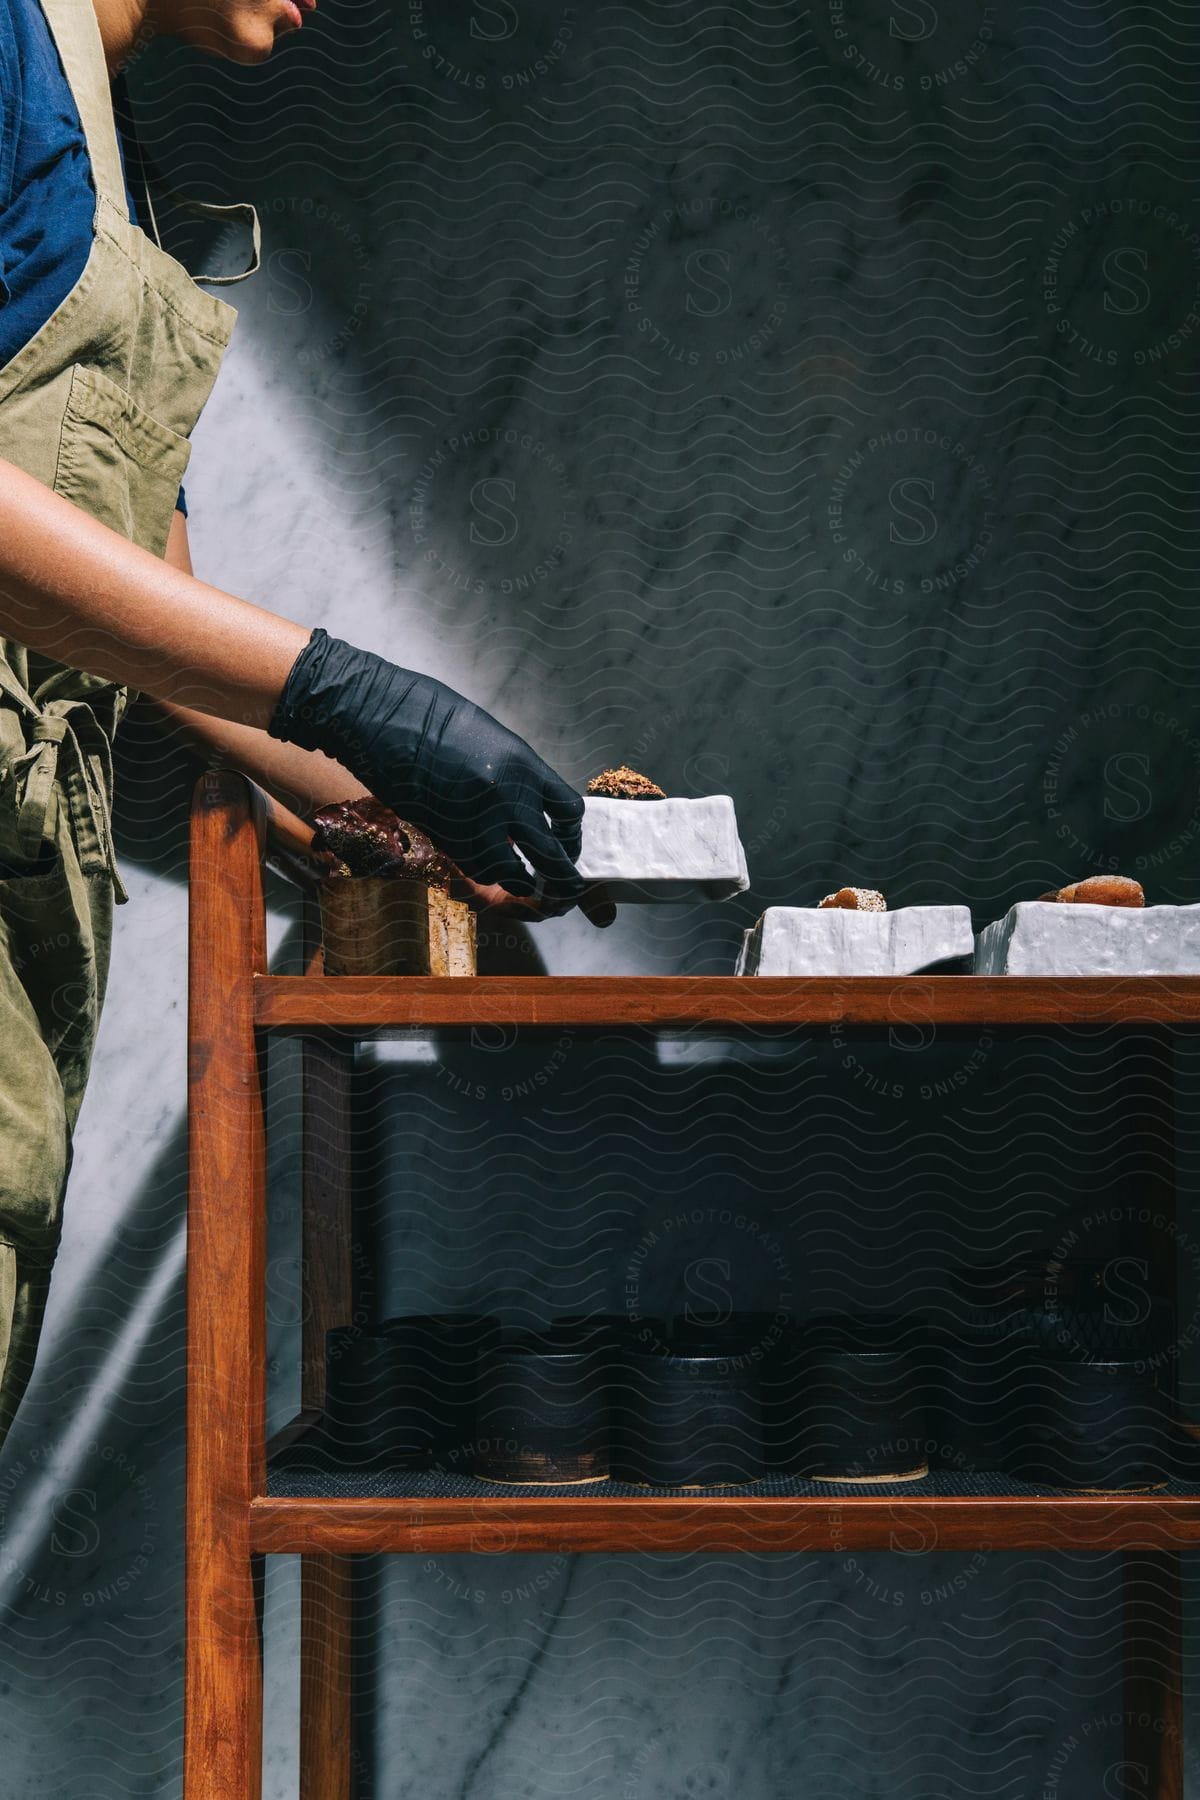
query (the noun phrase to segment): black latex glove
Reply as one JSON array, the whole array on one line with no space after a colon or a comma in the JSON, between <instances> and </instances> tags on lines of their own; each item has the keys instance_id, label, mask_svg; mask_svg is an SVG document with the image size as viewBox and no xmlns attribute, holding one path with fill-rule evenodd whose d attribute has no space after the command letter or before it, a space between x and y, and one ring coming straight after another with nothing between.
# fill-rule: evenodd
<instances>
[{"instance_id":1,"label":"black latex glove","mask_svg":"<svg viewBox=\"0 0 1200 1800\"><path fill-rule=\"evenodd\" d=\"M497 883L513 895L530 895L535 884L514 852L510 838L546 881L548 893L567 902L577 900L585 887L574 866L581 847L582 798L521 739L481 709L435 679L398 667L316 629L292 668L268 728L271 736L327 753L356 775L379 800L422 829L477 883Z\"/></svg>"}]
</instances>

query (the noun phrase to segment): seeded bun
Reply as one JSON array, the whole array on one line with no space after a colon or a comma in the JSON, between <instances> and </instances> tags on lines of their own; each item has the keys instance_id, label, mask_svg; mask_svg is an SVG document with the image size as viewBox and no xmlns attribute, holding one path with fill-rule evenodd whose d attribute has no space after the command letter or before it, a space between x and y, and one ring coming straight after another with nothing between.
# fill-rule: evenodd
<instances>
[{"instance_id":1,"label":"seeded bun","mask_svg":"<svg viewBox=\"0 0 1200 1800\"><path fill-rule=\"evenodd\" d=\"M876 890L854 887L844 887L828 895L818 903L818 909L842 909L881 913L887 910L886 902L882 894Z\"/></svg>"},{"instance_id":2,"label":"seeded bun","mask_svg":"<svg viewBox=\"0 0 1200 1800\"><path fill-rule=\"evenodd\" d=\"M664 791L645 776L624 765L606 770L588 782L586 792L595 796L626 799L654 799L666 797Z\"/></svg>"}]
</instances>

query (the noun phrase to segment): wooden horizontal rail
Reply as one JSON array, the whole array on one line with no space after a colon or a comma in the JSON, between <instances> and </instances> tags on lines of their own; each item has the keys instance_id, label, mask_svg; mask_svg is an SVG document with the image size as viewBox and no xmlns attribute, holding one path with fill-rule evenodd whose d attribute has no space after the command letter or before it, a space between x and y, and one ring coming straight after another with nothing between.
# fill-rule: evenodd
<instances>
[{"instance_id":1,"label":"wooden horizontal rail","mask_svg":"<svg viewBox=\"0 0 1200 1800\"><path fill-rule=\"evenodd\" d=\"M255 980L257 1025L276 1032L347 1031L500 1025L557 1028L724 1026L754 1028L832 1024L881 1026L1200 1025L1200 977L1011 977L927 976L787 979L748 977L567 977L391 978L258 975Z\"/></svg>"},{"instance_id":2,"label":"wooden horizontal rail","mask_svg":"<svg viewBox=\"0 0 1200 1800\"><path fill-rule=\"evenodd\" d=\"M972 1550L1165 1550L1200 1544L1200 1498L1106 1495L885 1498L751 1498L708 1495L694 1499L517 1498L485 1499L258 1497L251 1504L251 1543L258 1552L291 1554L318 1551L338 1553L711 1551Z\"/></svg>"}]
</instances>

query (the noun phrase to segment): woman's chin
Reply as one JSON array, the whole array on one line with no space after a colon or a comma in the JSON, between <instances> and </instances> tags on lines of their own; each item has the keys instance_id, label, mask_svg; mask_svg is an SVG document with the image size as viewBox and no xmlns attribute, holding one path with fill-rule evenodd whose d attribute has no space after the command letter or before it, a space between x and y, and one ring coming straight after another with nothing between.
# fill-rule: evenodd
<instances>
[{"instance_id":1,"label":"woman's chin","mask_svg":"<svg viewBox=\"0 0 1200 1800\"><path fill-rule=\"evenodd\" d=\"M244 21L239 21L240 30L222 31L207 23L192 30L180 30L177 35L203 53L236 64L248 66L262 63L270 58L280 37L295 29L286 13L279 13L273 19L268 15L257 18L251 30Z\"/></svg>"}]
</instances>

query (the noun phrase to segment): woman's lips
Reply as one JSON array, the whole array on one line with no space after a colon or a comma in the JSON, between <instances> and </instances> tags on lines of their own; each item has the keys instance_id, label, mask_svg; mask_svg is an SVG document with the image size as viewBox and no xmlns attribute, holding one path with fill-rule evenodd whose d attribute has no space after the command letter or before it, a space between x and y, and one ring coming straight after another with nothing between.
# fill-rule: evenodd
<instances>
[{"instance_id":1,"label":"woman's lips","mask_svg":"<svg viewBox=\"0 0 1200 1800\"><path fill-rule=\"evenodd\" d=\"M302 27L305 15L316 10L316 0L279 0L284 13L292 29L298 29Z\"/></svg>"}]
</instances>

